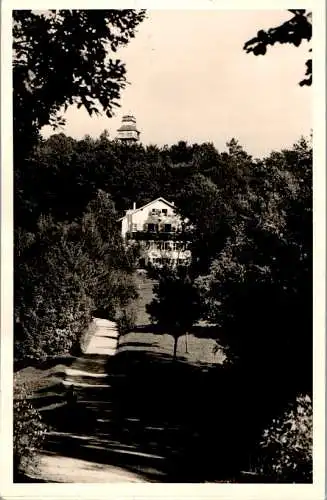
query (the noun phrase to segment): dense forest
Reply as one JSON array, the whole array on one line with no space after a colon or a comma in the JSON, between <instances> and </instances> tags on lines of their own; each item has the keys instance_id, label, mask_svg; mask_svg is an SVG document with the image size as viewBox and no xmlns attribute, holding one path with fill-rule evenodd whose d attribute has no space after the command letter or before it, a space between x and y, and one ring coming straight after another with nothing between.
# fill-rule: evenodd
<instances>
[{"instance_id":1,"label":"dense forest","mask_svg":"<svg viewBox=\"0 0 327 500\"><path fill-rule=\"evenodd\" d=\"M15 206L17 245L17 264L22 266L18 276L16 307L20 328L25 324L22 320L21 295L27 292L30 298L35 296L24 290L24 268L41 253L48 278L52 265L54 274L65 273L59 252L66 252L72 263L72 281L80 272L81 294L96 302L93 307L105 309L112 315L114 310L108 290L95 298L95 290L102 289L94 278L105 247L113 272L133 270L133 255L128 256L122 246L116 221L135 201L139 206L161 195L172 201L195 228L192 245L193 262L190 271L202 296L202 315L206 316L222 330L231 353L236 356L246 351L245 359L259 358L263 340L265 356L273 358L282 341L284 355L291 375L305 379L303 365L310 371L311 333L310 329L312 196L311 183L312 150L310 141L303 138L291 149L272 153L265 159L252 159L234 138L227 144L226 151L220 153L212 144L188 144L181 142L170 147L142 146L128 146L112 140L104 132L99 139L86 138L77 141L60 133L40 141L27 160L23 171L16 170L16 193ZM105 289L109 263L105 263L106 268L100 280ZM122 300L133 296L131 284ZM89 280L91 288L86 293L84 286ZM293 363L300 366L295 373L291 367ZM62 246L56 255L56 245Z\"/></svg>"}]
</instances>

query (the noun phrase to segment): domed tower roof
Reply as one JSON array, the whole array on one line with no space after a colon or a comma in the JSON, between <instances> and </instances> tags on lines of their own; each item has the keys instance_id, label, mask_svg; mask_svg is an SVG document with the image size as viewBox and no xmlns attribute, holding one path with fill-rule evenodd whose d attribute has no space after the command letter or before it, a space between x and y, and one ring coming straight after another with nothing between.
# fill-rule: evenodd
<instances>
[{"instance_id":1,"label":"domed tower roof","mask_svg":"<svg viewBox=\"0 0 327 500\"><path fill-rule=\"evenodd\" d=\"M118 127L117 133L118 131L117 139L118 139L123 142L135 142L139 140L140 133L137 129L136 124L136 120L134 116L129 114L128 115L124 115L122 118L122 124L119 129Z\"/></svg>"}]
</instances>

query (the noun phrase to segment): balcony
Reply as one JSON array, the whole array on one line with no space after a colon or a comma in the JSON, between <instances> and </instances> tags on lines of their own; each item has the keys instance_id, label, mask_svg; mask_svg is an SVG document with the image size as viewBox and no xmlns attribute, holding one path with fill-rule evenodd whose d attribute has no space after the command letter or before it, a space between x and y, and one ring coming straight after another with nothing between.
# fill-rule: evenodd
<instances>
[{"instance_id":1,"label":"balcony","mask_svg":"<svg viewBox=\"0 0 327 500\"><path fill-rule=\"evenodd\" d=\"M156 241L160 240L163 241L192 241L192 233L188 231L176 232L166 232L162 231L158 232L154 231L135 231L131 232L126 232L126 240L145 241L151 240Z\"/></svg>"}]
</instances>

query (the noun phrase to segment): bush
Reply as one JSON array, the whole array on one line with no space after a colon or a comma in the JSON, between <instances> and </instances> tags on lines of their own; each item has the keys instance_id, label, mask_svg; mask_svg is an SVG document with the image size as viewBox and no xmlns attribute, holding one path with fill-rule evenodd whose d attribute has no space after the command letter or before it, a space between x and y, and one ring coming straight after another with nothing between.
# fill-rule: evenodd
<instances>
[{"instance_id":1,"label":"bush","mask_svg":"<svg viewBox=\"0 0 327 500\"><path fill-rule=\"evenodd\" d=\"M41 448L46 432L46 427L42 422L40 414L33 406L28 399L28 390L22 385L15 384L14 389L14 405L13 409L14 425L13 448L13 455L14 479L25 473L28 465L29 470L37 467L37 461L36 454L37 450Z\"/></svg>"},{"instance_id":2,"label":"bush","mask_svg":"<svg viewBox=\"0 0 327 500\"><path fill-rule=\"evenodd\" d=\"M34 234L18 228L15 239L15 361L38 359L42 360L49 356L66 354L77 348L83 331L87 328L95 312L99 311L109 318L113 318L116 311L128 305L131 299L136 298L135 284L132 277L133 263L129 263L116 222L116 213L109 195L100 191L95 199L89 204L80 220L59 222L50 216L41 216Z\"/></svg>"},{"instance_id":3,"label":"bush","mask_svg":"<svg viewBox=\"0 0 327 500\"><path fill-rule=\"evenodd\" d=\"M312 402L308 395L296 397L296 399L279 418L274 419L270 427L264 431L259 451L260 463L256 471L280 482L312 482Z\"/></svg>"},{"instance_id":4,"label":"bush","mask_svg":"<svg viewBox=\"0 0 327 500\"><path fill-rule=\"evenodd\" d=\"M70 351L90 318L93 305L91 298L87 295L84 284L88 278L88 262L82 251L80 242L74 240L76 229L74 224L58 224L50 218L42 217L34 237L28 240L22 232L16 236L15 279L15 359L43 359L49 356L64 354Z\"/></svg>"},{"instance_id":5,"label":"bush","mask_svg":"<svg viewBox=\"0 0 327 500\"><path fill-rule=\"evenodd\" d=\"M137 314L137 310L135 304L131 303L126 306L122 308L122 310L118 313L116 321L119 335L123 335L129 332L134 328L136 324Z\"/></svg>"},{"instance_id":6,"label":"bush","mask_svg":"<svg viewBox=\"0 0 327 500\"><path fill-rule=\"evenodd\" d=\"M80 335L91 319L92 302L82 289L74 289L68 282L68 277L62 279L61 285L53 284L53 292L46 293L45 288L46 276L42 284L34 287L34 294L31 300L25 302L20 309L20 322L15 325L15 360L34 359L43 360L49 356L54 356L69 353L79 340Z\"/></svg>"}]
</instances>

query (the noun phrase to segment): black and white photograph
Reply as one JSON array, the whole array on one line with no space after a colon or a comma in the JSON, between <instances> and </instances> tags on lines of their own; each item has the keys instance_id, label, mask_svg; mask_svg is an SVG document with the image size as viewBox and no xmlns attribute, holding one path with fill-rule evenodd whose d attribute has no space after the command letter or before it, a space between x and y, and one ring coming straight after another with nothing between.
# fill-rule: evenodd
<instances>
[{"instance_id":1,"label":"black and white photograph","mask_svg":"<svg viewBox=\"0 0 327 500\"><path fill-rule=\"evenodd\" d=\"M27 4L10 10L10 88L5 95L13 110L5 126L12 131L12 163L1 164L12 180L4 196L12 196L12 302L8 325L13 331L2 350L8 380L12 377L12 393L5 411L12 405L12 453L7 452L5 461L12 472L12 486L39 487L52 483L103 483L106 492L118 485L162 483L162 493L167 485L206 486L230 488L268 487L267 496L278 485L307 488L308 499L316 483L323 497L321 478L322 458L315 459L313 443L324 441L323 368L316 377L315 366L324 366L324 323L315 323L316 305L324 295L324 288L315 289L315 203L313 178L314 124L313 32L315 8L229 8L162 8L142 7L105 9L89 2L88 8L29 9ZM292 493L302 499L300 489Z\"/></svg>"}]
</instances>

